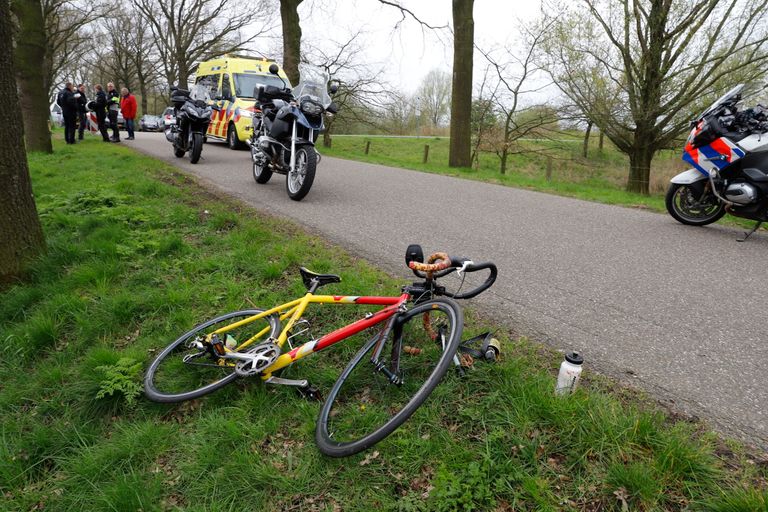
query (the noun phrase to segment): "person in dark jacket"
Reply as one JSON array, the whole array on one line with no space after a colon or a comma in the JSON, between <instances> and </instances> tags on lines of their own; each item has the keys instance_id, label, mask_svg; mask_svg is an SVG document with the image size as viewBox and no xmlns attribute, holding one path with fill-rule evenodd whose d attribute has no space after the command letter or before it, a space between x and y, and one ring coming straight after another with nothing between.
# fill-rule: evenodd
<instances>
[{"instance_id":1,"label":"person in dark jacket","mask_svg":"<svg viewBox=\"0 0 768 512\"><path fill-rule=\"evenodd\" d=\"M98 83L95 87L96 94L95 95L95 99L93 103L93 109L97 117L98 128L102 136L104 142L111 142L105 124L107 113L107 102L108 104L107 96L101 85Z\"/></svg>"},{"instance_id":2,"label":"person in dark jacket","mask_svg":"<svg viewBox=\"0 0 768 512\"><path fill-rule=\"evenodd\" d=\"M88 100L85 91L86 89L83 83L78 85L78 91L81 97L77 98L78 108L79 121L78 134L78 139L83 141L83 135L88 123L87 107L86 107Z\"/></svg>"},{"instance_id":3,"label":"person in dark jacket","mask_svg":"<svg viewBox=\"0 0 768 512\"><path fill-rule=\"evenodd\" d=\"M65 88L62 92L59 106L61 107L65 130L65 140L67 144L75 144L75 136L78 106L72 82L66 82Z\"/></svg>"},{"instance_id":4,"label":"person in dark jacket","mask_svg":"<svg viewBox=\"0 0 768 512\"><path fill-rule=\"evenodd\" d=\"M118 117L120 101L120 94L115 88L113 83L109 82L107 85L107 94L106 92L108 107L108 116L113 134L110 140L113 142L120 142L120 137L118 123Z\"/></svg>"}]
</instances>

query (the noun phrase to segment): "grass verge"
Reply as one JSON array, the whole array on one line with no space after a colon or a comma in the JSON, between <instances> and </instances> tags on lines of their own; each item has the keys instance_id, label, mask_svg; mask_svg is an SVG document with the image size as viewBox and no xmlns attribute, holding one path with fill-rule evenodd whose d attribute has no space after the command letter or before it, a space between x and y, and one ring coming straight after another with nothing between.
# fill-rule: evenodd
<instances>
[{"instance_id":1,"label":"grass verge","mask_svg":"<svg viewBox=\"0 0 768 512\"><path fill-rule=\"evenodd\" d=\"M268 388L254 381L240 382L203 399L173 406L151 404L140 395L141 373L153 354L195 323L225 311L274 304L303 293L297 266L341 274L344 283L327 287L328 292L357 295L394 293L407 278L394 280L369 265L279 219L263 216L229 199L214 196L172 167L119 146L89 140L69 148L57 141L55 155L29 155L34 188L50 251L29 268L28 280L0 293L0 437L0 509L11 510L315 510L764 510L766 506L766 465L737 444L724 442L700 426L673 419L633 397L609 392L610 385L588 378L584 389L563 400L553 396L555 358L523 340L502 339L505 357L497 365L479 365L463 380L450 375L410 421L370 452L337 461L321 456L311 441L319 404L301 400L288 388ZM326 391L356 347L346 344L301 362L287 377L302 375ZM328 306L309 318L317 335L362 315L366 310ZM484 327L481 317L468 313L469 335Z\"/></svg>"}]
</instances>

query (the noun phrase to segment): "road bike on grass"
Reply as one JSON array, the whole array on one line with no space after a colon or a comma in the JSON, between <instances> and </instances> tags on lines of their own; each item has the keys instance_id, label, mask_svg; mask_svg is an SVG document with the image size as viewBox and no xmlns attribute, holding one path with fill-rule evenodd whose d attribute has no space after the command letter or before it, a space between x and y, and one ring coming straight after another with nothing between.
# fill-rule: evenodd
<instances>
[{"instance_id":1,"label":"road bike on grass","mask_svg":"<svg viewBox=\"0 0 768 512\"><path fill-rule=\"evenodd\" d=\"M256 308L228 313L200 324L166 347L149 366L143 382L148 399L159 402L177 402L198 398L243 377L258 377L266 383L294 386L306 397L320 399L319 391L307 381L281 378L280 371L307 355L320 351L359 333L371 336L344 369L331 389L319 414L315 437L320 451L329 456L344 457L365 450L389 435L412 415L431 393L452 365L460 366L458 354L463 328L463 312L454 299L469 299L488 289L496 279L497 269L493 263L476 263L466 258L452 258L444 253L432 254L425 264L421 247L413 244L406 252L406 263L421 280L403 287L400 296L360 296L316 295L317 288L341 281L338 275L314 273L302 267L300 273L307 292L303 297L269 309ZM346 326L300 344L298 340L308 332L308 321L302 317L310 304L369 305L382 308ZM451 291L436 281L450 274L459 276L457 288ZM471 281L471 289L462 292L468 273L480 272Z\"/></svg>"}]
</instances>

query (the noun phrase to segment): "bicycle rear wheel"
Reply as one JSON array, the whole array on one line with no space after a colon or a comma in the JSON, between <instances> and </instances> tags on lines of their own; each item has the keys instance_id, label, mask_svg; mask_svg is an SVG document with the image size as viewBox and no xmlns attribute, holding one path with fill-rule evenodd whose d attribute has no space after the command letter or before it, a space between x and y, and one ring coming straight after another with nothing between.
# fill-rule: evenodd
<instances>
[{"instance_id":1,"label":"bicycle rear wheel","mask_svg":"<svg viewBox=\"0 0 768 512\"><path fill-rule=\"evenodd\" d=\"M158 402L179 402L200 397L216 390L236 379L235 366L236 360L219 358L211 348L201 349L199 343L204 343L212 332L260 313L264 310L252 309L247 310L231 312L202 323L183 335L167 347L156 357L147 370L144 381L144 391L149 399ZM245 352L271 337L276 338L281 330L279 320L274 314L236 328L220 336L221 341L232 351ZM262 331L264 332L255 342L244 348L238 346Z\"/></svg>"},{"instance_id":2,"label":"bicycle rear wheel","mask_svg":"<svg viewBox=\"0 0 768 512\"><path fill-rule=\"evenodd\" d=\"M348 456L369 448L390 434L409 418L431 393L448 370L457 351L463 328L463 315L461 309L452 299L440 298L423 303L398 316L383 341L383 346L377 362L372 361L382 333L372 338L352 359L331 390L319 416L316 431L316 441L321 452L332 457ZM395 384L382 368L386 368L396 379Z\"/></svg>"}]
</instances>

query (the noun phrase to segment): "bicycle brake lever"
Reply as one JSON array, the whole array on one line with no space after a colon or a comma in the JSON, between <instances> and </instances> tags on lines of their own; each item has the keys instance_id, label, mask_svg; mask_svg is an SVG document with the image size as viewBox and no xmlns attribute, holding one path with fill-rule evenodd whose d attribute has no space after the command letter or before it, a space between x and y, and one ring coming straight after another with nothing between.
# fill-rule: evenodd
<instances>
[{"instance_id":1,"label":"bicycle brake lever","mask_svg":"<svg viewBox=\"0 0 768 512\"><path fill-rule=\"evenodd\" d=\"M457 270L457 274L460 278L461 275L469 266L474 265L474 262L470 260L465 260L467 261L464 261L460 269Z\"/></svg>"}]
</instances>

